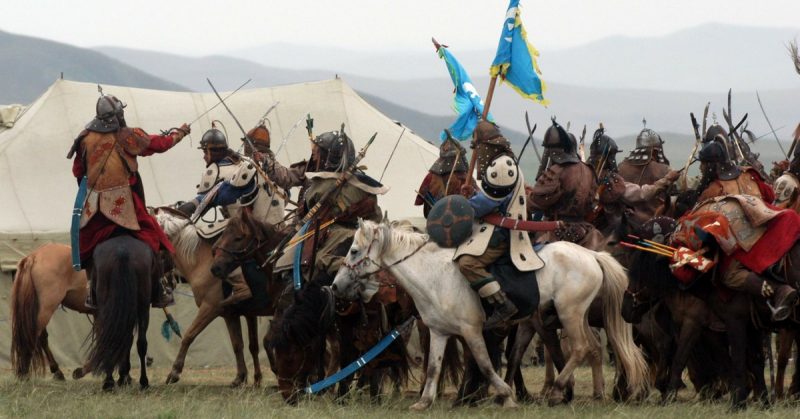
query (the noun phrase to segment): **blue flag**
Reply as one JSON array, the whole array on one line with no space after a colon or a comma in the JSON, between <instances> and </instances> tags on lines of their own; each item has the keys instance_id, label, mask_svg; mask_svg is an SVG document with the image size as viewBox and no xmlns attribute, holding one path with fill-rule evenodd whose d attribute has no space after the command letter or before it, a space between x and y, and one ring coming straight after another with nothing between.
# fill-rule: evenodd
<instances>
[{"instance_id":1,"label":"blue flag","mask_svg":"<svg viewBox=\"0 0 800 419\"><path fill-rule=\"evenodd\" d=\"M531 99L544 105L549 104L542 96L546 89L545 83L539 77L540 71L536 60L539 55L538 51L527 41L527 34L522 24L519 9L519 0L511 0L507 12L498 46L496 56L490 68L491 77L499 77L525 98Z\"/></svg>"},{"instance_id":2,"label":"blue flag","mask_svg":"<svg viewBox=\"0 0 800 419\"><path fill-rule=\"evenodd\" d=\"M439 55L445 62L452 81L455 87L455 94L453 108L459 115L455 122L448 128L453 137L459 140L465 140L471 138L477 124L484 110L484 103L477 91L466 71L446 47L442 46L438 51ZM442 141L446 139L446 134L442 132L441 137ZM487 119L493 121L492 117L488 114Z\"/></svg>"}]
</instances>

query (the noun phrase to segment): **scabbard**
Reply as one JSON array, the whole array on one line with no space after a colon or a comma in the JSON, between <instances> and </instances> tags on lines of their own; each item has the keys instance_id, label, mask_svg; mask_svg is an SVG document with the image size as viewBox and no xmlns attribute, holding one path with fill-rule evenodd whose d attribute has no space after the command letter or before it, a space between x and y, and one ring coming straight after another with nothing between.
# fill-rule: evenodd
<instances>
[{"instance_id":1,"label":"scabbard","mask_svg":"<svg viewBox=\"0 0 800 419\"><path fill-rule=\"evenodd\" d=\"M488 223L496 226L512 230L535 232L536 231L552 231L558 229L560 223L556 221L534 221L520 220L512 218L504 217L502 215L495 213L483 217L483 220Z\"/></svg>"},{"instance_id":2,"label":"scabbard","mask_svg":"<svg viewBox=\"0 0 800 419\"><path fill-rule=\"evenodd\" d=\"M72 214L70 235L71 241L71 246L72 262L73 268L76 272L81 270L79 234L81 218L87 195L87 177L85 176L81 179Z\"/></svg>"}]
</instances>

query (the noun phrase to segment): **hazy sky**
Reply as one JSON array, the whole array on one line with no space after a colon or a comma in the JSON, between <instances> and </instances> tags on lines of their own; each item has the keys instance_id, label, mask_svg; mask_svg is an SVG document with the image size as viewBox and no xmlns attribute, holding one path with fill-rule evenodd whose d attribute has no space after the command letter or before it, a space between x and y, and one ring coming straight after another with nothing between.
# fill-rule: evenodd
<instances>
[{"instance_id":1,"label":"hazy sky","mask_svg":"<svg viewBox=\"0 0 800 419\"><path fill-rule=\"evenodd\" d=\"M33 0L5 2L0 13L0 30L40 37L85 47L108 45L196 55L221 52L273 42L325 45L354 49L429 49L431 36L462 49L491 48L495 46L508 2L504 0L420 0L258 1L180 0L94 1ZM708 22L780 27L800 27L800 0L538 0L521 0L523 19L533 43L540 49L567 47L613 35L656 36Z\"/></svg>"}]
</instances>

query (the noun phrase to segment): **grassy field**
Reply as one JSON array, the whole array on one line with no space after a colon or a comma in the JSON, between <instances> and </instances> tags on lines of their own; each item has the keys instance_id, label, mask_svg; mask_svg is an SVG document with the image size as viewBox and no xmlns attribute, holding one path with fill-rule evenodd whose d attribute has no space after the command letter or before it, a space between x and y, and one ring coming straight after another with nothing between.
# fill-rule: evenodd
<instances>
[{"instance_id":1,"label":"grassy field","mask_svg":"<svg viewBox=\"0 0 800 419\"><path fill-rule=\"evenodd\" d=\"M168 371L164 369L150 369L149 374L153 387L142 393L136 385L107 395L100 391L100 382L98 378L61 382L42 377L26 382L16 382L9 370L0 370L0 417L62 418L67 417L90 418L134 417L139 418L228 418L251 417L263 418L394 417L421 417L406 410L415 400L415 383L401 395L388 395L378 404L370 403L366 394L355 394L344 403L334 403L328 395L306 399L297 406L286 406L276 391L274 378L268 371L265 385L260 388L248 386L234 390L227 385L233 377L233 369L220 369L186 370L180 383L168 386L161 384ZM505 410L488 402L477 408L452 408L453 390L449 388L443 398L439 398L426 416L449 418L473 417L492 418L534 417L538 418L591 417L673 418L752 417L800 417L800 404L780 403L766 410L753 406L747 411L730 415L727 401L718 403L701 403L693 401L693 391L681 392L681 402L666 406L659 405L655 397L643 403L621 405L611 401L591 401L590 371L584 367L578 371L578 384L575 401L569 405L551 408L541 403L526 404L515 410ZM523 370L529 389L539 391L545 370L536 366ZM613 371L609 368L605 368L608 394ZM137 377L138 372L134 370L132 376Z\"/></svg>"}]
</instances>

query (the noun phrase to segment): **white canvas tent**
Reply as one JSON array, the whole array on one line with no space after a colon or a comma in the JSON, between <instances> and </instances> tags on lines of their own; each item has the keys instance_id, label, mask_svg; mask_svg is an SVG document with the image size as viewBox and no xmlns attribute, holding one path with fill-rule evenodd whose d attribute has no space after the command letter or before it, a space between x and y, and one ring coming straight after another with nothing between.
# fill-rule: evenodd
<instances>
[{"instance_id":1,"label":"white canvas tent","mask_svg":"<svg viewBox=\"0 0 800 419\"><path fill-rule=\"evenodd\" d=\"M19 259L40 245L50 241L68 243L70 216L78 186L71 172L71 161L64 158L73 140L93 116L98 92L95 84L58 80L17 119L13 127L0 132L0 267L4 272L0 273L0 342L10 343L11 327L9 316L11 273ZM378 135L362 163L368 167L367 172L376 178L380 176L403 128L369 105L340 78L326 81L240 91L226 101L248 130L276 100L281 102L269 116L274 150L293 125L308 113L313 116L315 133L339 129L342 122L359 150L375 131ZM204 164L198 146L199 139L214 119L221 120L227 129L230 145L239 147L240 132L223 107L219 106L192 126L192 135L167 153L139 159L148 205L156 206L193 198ZM213 94L160 91L114 86L103 86L106 93L115 95L127 104L126 119L129 125L140 127L152 133L191 121L218 102ZM388 194L379 198L380 205L393 219L421 217L421 210L413 205L415 190L438 154L437 148L406 129L382 181L392 188ZM51 348L62 367L70 368L82 365L83 344L90 327L86 317L73 312L57 310L49 328ZM216 320L194 343L187 359L188 367L234 365L223 320ZM170 366L179 348L179 340L166 341L159 336L159 326L164 318L160 310L152 310L148 353L155 358L155 366ZM306 131L302 122L288 139L278 158L284 165L301 160L311 153ZM176 306L170 309L185 330L197 312L190 288L183 283L177 291ZM0 368L9 368L9 344L0 346ZM263 337L267 321L261 317L259 337Z\"/></svg>"},{"instance_id":2,"label":"white canvas tent","mask_svg":"<svg viewBox=\"0 0 800 419\"><path fill-rule=\"evenodd\" d=\"M65 156L73 140L93 116L98 93L96 84L58 80L33 103L11 128L0 134L0 269L12 270L20 257L47 241L67 242L71 212L77 187L71 172L71 163ZM362 163L368 167L367 172L378 179L403 128L369 105L340 78L326 81L239 91L226 102L246 129L251 128L273 102L280 102L269 116L274 150L294 124L308 113L313 116L315 133L339 129L344 122L345 129L359 150L375 131L378 135ZM192 198L204 166L201 153L196 149L200 138L214 119L220 120L227 129L230 144L234 149L240 145L241 133L223 106L219 106L192 126L192 135L167 153L140 159L139 170L143 178L148 205L158 206ZM126 117L129 126L140 127L151 133L190 121L219 102L214 94L161 91L114 86L103 86L106 93L115 95L127 104ZM384 183L391 187L389 193L379 198L380 205L393 219L421 217L421 210L413 205L416 189L438 154L437 148L406 129L384 177ZM311 148L302 122L288 139L277 159L286 165L307 158Z\"/></svg>"}]
</instances>

